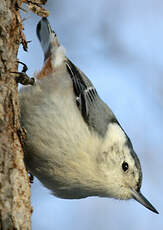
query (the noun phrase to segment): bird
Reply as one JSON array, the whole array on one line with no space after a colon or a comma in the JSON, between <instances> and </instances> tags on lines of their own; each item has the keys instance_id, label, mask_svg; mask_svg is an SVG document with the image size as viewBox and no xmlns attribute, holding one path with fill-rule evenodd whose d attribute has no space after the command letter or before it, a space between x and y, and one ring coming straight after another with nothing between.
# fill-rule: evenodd
<instances>
[{"instance_id":1,"label":"bird","mask_svg":"<svg viewBox=\"0 0 163 230\"><path fill-rule=\"evenodd\" d=\"M47 18L43 18L37 23L36 33L43 49L44 57L44 64L41 70L35 74L36 83L32 86L23 86L20 90L19 94L20 114L20 121L22 126L27 132L23 147L24 151L24 161L27 169L32 175L37 177L45 187L51 190L52 194L58 197L66 199L78 199L93 196L113 198L123 200L134 199L153 212L159 213L154 207L142 194L140 190L142 183L142 171L139 159L135 152L131 141L108 105L101 99L92 83L87 77L79 68L75 66L71 60L67 58L65 48L61 45L55 32L53 31Z\"/></svg>"}]
</instances>

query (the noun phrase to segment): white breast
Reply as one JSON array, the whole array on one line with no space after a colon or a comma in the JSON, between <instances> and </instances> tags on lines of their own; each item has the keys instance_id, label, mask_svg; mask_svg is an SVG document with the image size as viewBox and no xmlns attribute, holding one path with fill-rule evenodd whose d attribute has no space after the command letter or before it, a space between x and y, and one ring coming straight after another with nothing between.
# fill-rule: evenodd
<instances>
[{"instance_id":1,"label":"white breast","mask_svg":"<svg viewBox=\"0 0 163 230\"><path fill-rule=\"evenodd\" d=\"M33 174L37 176L44 184L51 189L50 185L55 183L56 178L62 176L65 178L61 180L69 180L69 177L75 180L80 177L78 170L74 168L79 169L80 165L87 163L88 168L91 167L92 156L96 157L101 140L96 136L96 137L91 133L83 119L78 108L77 108L73 92L72 82L69 76L62 72L62 73L45 78L37 82L36 86L31 86L23 88L20 93L20 98L21 114L22 126L27 130L27 138L25 142L25 159L27 163L27 166ZM48 182L54 179L54 183Z\"/></svg>"}]
</instances>

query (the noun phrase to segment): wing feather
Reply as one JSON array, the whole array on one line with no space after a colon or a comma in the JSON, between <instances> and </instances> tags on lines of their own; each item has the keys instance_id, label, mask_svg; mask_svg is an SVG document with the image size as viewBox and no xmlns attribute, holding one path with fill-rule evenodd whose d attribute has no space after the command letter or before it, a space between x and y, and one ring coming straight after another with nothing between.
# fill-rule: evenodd
<instances>
[{"instance_id":1,"label":"wing feather","mask_svg":"<svg viewBox=\"0 0 163 230\"><path fill-rule=\"evenodd\" d=\"M83 118L88 125L89 129L94 129L99 135L104 136L107 130L107 129L109 122L117 122L116 118L110 109L99 97L95 88L88 78L68 59L66 61L66 66L72 80L73 84L74 93L76 98L76 103L80 111Z\"/></svg>"}]
</instances>

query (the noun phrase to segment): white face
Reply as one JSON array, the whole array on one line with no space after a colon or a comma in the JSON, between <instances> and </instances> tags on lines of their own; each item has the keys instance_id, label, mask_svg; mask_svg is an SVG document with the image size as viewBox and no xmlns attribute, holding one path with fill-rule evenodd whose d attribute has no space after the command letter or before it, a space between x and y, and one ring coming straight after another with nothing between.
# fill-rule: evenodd
<instances>
[{"instance_id":1,"label":"white face","mask_svg":"<svg viewBox=\"0 0 163 230\"><path fill-rule=\"evenodd\" d=\"M105 140L103 144L103 153L102 151L103 159L101 162L101 169L105 175L107 181L106 185L108 188L107 192L107 196L112 197L119 199L128 199L132 198L131 189L139 190L141 185L142 176L140 164L138 159L133 149L130 141L124 132L118 124L114 123L109 125L108 132L106 136Z\"/></svg>"}]
</instances>

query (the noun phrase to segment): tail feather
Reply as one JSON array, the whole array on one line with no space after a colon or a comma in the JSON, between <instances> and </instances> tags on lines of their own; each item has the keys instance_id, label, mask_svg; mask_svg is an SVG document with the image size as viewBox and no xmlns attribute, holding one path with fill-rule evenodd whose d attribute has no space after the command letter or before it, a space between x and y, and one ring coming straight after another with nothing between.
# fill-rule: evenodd
<instances>
[{"instance_id":1,"label":"tail feather","mask_svg":"<svg viewBox=\"0 0 163 230\"><path fill-rule=\"evenodd\" d=\"M44 54L44 61L55 52L60 45L59 44L56 34L52 29L47 18L42 18L37 25L36 31L37 35L42 47Z\"/></svg>"}]
</instances>

